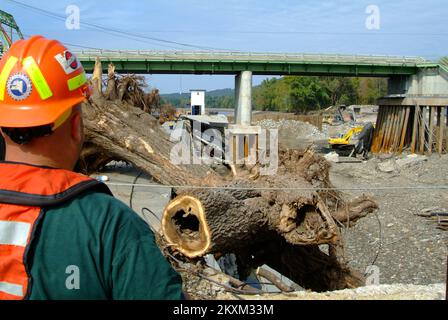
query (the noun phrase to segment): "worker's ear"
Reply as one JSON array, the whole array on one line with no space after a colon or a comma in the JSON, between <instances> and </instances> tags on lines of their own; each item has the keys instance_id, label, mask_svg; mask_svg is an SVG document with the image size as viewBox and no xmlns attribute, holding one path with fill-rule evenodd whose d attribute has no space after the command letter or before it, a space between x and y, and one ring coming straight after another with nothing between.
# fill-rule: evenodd
<instances>
[{"instance_id":1,"label":"worker's ear","mask_svg":"<svg viewBox=\"0 0 448 320\"><path fill-rule=\"evenodd\" d=\"M71 120L71 133L72 139L73 139L78 143L82 143L84 138L83 134L83 130L82 113L81 108L76 107L75 109L74 107L73 114Z\"/></svg>"}]
</instances>

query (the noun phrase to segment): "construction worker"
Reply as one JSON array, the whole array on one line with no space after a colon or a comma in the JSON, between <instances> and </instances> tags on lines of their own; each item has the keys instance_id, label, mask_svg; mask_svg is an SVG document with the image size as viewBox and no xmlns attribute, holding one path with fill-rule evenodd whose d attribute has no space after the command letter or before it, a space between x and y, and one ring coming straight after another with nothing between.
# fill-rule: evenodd
<instances>
[{"instance_id":1,"label":"construction worker","mask_svg":"<svg viewBox=\"0 0 448 320\"><path fill-rule=\"evenodd\" d=\"M75 56L59 42L38 36L16 42L0 61L0 127L6 146L6 160L0 163L0 299L179 299L183 297L181 279L161 253L147 224L130 209L112 196L106 185L86 176L72 172L81 150L83 140L82 105L90 91L84 69Z\"/></svg>"}]
</instances>

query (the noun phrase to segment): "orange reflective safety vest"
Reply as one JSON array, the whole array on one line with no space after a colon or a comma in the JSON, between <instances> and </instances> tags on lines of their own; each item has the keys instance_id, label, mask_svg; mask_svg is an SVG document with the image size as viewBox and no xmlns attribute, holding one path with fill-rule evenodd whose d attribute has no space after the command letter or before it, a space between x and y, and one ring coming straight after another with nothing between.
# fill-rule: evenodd
<instances>
[{"instance_id":1,"label":"orange reflective safety vest","mask_svg":"<svg viewBox=\"0 0 448 320\"><path fill-rule=\"evenodd\" d=\"M29 295L32 283L28 261L29 250L36 238L36 230L45 213L45 208L59 205L88 190L94 189L100 192L111 193L106 185L86 176L62 169L54 169L9 162L0 162L0 300L19 300L26 299Z\"/></svg>"}]
</instances>

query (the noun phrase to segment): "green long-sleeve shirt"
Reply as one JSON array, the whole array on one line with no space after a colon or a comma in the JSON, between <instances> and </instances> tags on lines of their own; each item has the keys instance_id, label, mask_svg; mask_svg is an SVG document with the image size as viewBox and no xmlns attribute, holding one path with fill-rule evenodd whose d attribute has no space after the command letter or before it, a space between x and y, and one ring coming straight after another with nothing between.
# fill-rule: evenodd
<instances>
[{"instance_id":1,"label":"green long-sleeve shirt","mask_svg":"<svg viewBox=\"0 0 448 320\"><path fill-rule=\"evenodd\" d=\"M88 191L60 206L47 209L36 231L30 250L28 263L32 281L29 299L178 299L182 297L181 289L182 285L180 276L175 272L156 246L153 234L145 222L134 212L118 200L106 194L92 191Z\"/></svg>"}]
</instances>

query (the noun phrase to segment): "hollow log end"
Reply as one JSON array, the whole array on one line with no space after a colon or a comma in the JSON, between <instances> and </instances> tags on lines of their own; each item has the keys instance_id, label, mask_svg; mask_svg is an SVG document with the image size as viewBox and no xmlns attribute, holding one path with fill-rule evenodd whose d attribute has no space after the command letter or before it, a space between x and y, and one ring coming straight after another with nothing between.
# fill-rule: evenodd
<instances>
[{"instance_id":1,"label":"hollow log end","mask_svg":"<svg viewBox=\"0 0 448 320\"><path fill-rule=\"evenodd\" d=\"M211 235L210 230L206 222L205 212L200 200L190 196L179 196L168 204L164 211L162 219L162 231L168 243L173 245L173 248L189 258L195 258L200 257L207 253L211 246Z\"/></svg>"}]
</instances>

